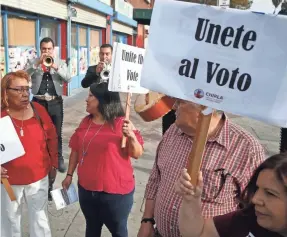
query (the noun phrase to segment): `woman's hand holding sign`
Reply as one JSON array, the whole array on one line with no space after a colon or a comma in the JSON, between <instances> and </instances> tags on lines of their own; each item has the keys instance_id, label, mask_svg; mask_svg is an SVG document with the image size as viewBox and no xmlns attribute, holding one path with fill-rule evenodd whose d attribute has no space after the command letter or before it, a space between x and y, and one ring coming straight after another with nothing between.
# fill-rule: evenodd
<instances>
[{"instance_id":1,"label":"woman's hand holding sign","mask_svg":"<svg viewBox=\"0 0 287 237\"><path fill-rule=\"evenodd\" d=\"M135 133L132 131L135 129L132 123L130 122L132 121L125 119L127 120L124 120L122 131L124 135L125 136L129 138L135 138Z\"/></svg>"},{"instance_id":2,"label":"woman's hand holding sign","mask_svg":"<svg viewBox=\"0 0 287 237\"><path fill-rule=\"evenodd\" d=\"M7 176L8 171L4 168L1 166L1 179L5 178L9 178L8 174Z\"/></svg>"}]
</instances>

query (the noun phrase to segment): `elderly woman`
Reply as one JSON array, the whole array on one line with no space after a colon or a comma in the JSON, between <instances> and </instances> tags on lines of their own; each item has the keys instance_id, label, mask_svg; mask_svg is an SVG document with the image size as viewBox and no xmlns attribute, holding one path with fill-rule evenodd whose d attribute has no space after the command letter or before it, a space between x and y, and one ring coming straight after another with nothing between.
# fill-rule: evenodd
<instances>
[{"instance_id":1,"label":"elderly woman","mask_svg":"<svg viewBox=\"0 0 287 237\"><path fill-rule=\"evenodd\" d=\"M88 98L86 99L87 105L86 110L89 114L83 120L71 138L70 142L71 152L67 176L63 182L63 187L67 189L72 181L73 173L78 165L78 176L79 198L80 205L86 220L86 237L100 237L103 224L107 226L113 237L128 237L127 226L128 216L133 204L133 195L135 186L135 182L130 157L138 158L142 155L143 149L143 140L140 134L129 120L124 120L124 114L120 100L119 93L108 91L108 87L107 83L94 84L90 86ZM127 142L125 150L121 148L121 141L124 134L127 138Z\"/></svg>"},{"instance_id":2,"label":"elderly woman","mask_svg":"<svg viewBox=\"0 0 287 237\"><path fill-rule=\"evenodd\" d=\"M195 190L190 181L190 177L185 169L176 184L176 192L183 196L183 200L180 211L179 222L180 230L183 237L287 237L287 153L275 155L264 161L255 171L250 181L242 194L242 209L231 213L204 220L201 214L201 202L202 178L200 175L198 185Z\"/></svg>"},{"instance_id":3,"label":"elderly woman","mask_svg":"<svg viewBox=\"0 0 287 237\"><path fill-rule=\"evenodd\" d=\"M21 237L21 207L22 199L26 199L29 215L29 219L30 237L36 237L43 236L47 237L51 236L51 232L46 211L48 199L48 173L51 179L55 179L58 164L57 151L57 135L53 124L45 108L35 102L30 104L29 97L29 75L24 71L19 71L6 74L1 81L1 117L8 116L10 117L25 151L25 155L1 165L1 178L7 178L12 187L18 201L11 202L2 184L1 187L1 237Z\"/></svg>"}]
</instances>

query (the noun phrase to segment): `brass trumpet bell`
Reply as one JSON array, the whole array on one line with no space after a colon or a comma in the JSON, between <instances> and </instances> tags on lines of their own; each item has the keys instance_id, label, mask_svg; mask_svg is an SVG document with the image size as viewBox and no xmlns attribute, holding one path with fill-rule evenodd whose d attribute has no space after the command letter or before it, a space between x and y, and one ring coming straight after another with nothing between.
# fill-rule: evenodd
<instances>
[{"instance_id":1,"label":"brass trumpet bell","mask_svg":"<svg viewBox=\"0 0 287 237\"><path fill-rule=\"evenodd\" d=\"M104 66L103 70L101 71L100 76L102 81L107 81L109 78L110 73L111 65L107 63L105 63Z\"/></svg>"},{"instance_id":2,"label":"brass trumpet bell","mask_svg":"<svg viewBox=\"0 0 287 237\"><path fill-rule=\"evenodd\" d=\"M48 56L44 58L43 63L46 67L51 67L53 65L54 61L53 57L49 56Z\"/></svg>"}]
</instances>

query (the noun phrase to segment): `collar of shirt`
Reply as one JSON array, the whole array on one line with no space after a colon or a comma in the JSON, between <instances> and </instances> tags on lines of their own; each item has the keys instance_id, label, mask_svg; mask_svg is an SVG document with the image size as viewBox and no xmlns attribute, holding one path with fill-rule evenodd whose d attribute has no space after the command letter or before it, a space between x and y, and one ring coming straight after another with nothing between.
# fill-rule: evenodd
<instances>
[{"instance_id":1,"label":"collar of shirt","mask_svg":"<svg viewBox=\"0 0 287 237\"><path fill-rule=\"evenodd\" d=\"M225 113L223 113L222 118L224 121L224 123L221 129L217 131L215 135L214 136L209 138L207 142L216 142L220 145L221 145L227 149L228 149L229 145L230 138L229 135L229 123L230 123L229 119ZM178 135L183 136L187 136L190 140L194 140L191 137L186 134L179 128L177 128L178 130Z\"/></svg>"},{"instance_id":2,"label":"collar of shirt","mask_svg":"<svg viewBox=\"0 0 287 237\"><path fill-rule=\"evenodd\" d=\"M43 73L44 72L50 72L50 68L46 67L43 63L42 66Z\"/></svg>"}]
</instances>

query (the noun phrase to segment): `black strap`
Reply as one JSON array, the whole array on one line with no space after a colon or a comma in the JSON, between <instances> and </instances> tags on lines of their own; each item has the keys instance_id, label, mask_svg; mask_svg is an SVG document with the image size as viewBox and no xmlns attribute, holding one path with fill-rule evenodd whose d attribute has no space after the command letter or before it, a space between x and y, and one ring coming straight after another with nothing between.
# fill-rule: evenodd
<instances>
[{"instance_id":1,"label":"black strap","mask_svg":"<svg viewBox=\"0 0 287 237\"><path fill-rule=\"evenodd\" d=\"M141 221L142 224L144 222L145 223L149 222L153 225L155 225L155 221L154 218L143 218Z\"/></svg>"},{"instance_id":2,"label":"black strap","mask_svg":"<svg viewBox=\"0 0 287 237\"><path fill-rule=\"evenodd\" d=\"M38 120L43 131L45 139L47 150L50 157L51 160L51 156L49 148L47 139L47 135L44 128L44 124L38 112L33 104L34 103L30 103L31 106L33 110L37 120Z\"/></svg>"}]
</instances>

